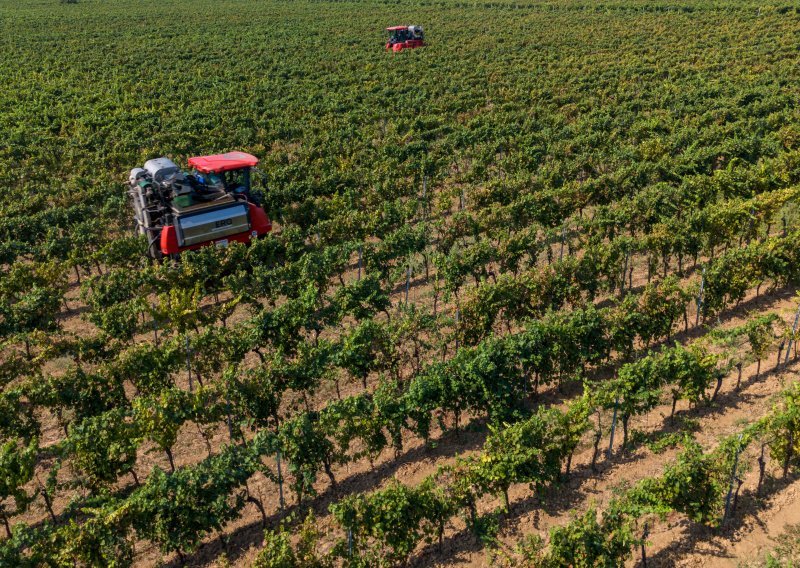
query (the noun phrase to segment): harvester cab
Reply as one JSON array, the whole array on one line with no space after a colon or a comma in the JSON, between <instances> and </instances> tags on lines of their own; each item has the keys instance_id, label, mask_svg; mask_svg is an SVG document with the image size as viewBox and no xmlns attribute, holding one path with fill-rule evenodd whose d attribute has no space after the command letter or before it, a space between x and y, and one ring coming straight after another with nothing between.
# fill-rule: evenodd
<instances>
[{"instance_id":1,"label":"harvester cab","mask_svg":"<svg viewBox=\"0 0 800 568\"><path fill-rule=\"evenodd\" d=\"M385 29L389 35L385 48L388 51L398 52L404 49L411 49L425 46L424 36L424 32L421 26L412 25L410 26L394 26Z\"/></svg>"},{"instance_id":2,"label":"harvester cab","mask_svg":"<svg viewBox=\"0 0 800 568\"><path fill-rule=\"evenodd\" d=\"M246 243L271 231L271 222L255 195L251 191L251 170L258 162L257 158L242 151L222 154L189 158L188 163L192 171L184 172L168 158L164 157L148 160L142 168L136 168L130 171L128 193L132 202L137 230L148 238L148 255L156 259L209 245L225 246L233 241Z\"/></svg>"}]
</instances>

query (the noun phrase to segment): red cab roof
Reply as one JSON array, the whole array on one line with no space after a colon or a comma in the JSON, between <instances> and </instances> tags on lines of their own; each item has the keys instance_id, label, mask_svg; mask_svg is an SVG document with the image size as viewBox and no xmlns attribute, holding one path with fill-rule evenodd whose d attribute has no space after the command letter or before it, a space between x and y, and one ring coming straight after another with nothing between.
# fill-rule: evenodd
<instances>
[{"instance_id":1,"label":"red cab roof","mask_svg":"<svg viewBox=\"0 0 800 568\"><path fill-rule=\"evenodd\" d=\"M207 156L193 157L188 160L189 165L202 173L219 173L231 170L257 166L258 158L243 152L235 151L221 154Z\"/></svg>"},{"instance_id":2,"label":"red cab roof","mask_svg":"<svg viewBox=\"0 0 800 568\"><path fill-rule=\"evenodd\" d=\"M404 30L408 29L409 26L392 26L394 27L390 27L386 28L387 31Z\"/></svg>"}]
</instances>

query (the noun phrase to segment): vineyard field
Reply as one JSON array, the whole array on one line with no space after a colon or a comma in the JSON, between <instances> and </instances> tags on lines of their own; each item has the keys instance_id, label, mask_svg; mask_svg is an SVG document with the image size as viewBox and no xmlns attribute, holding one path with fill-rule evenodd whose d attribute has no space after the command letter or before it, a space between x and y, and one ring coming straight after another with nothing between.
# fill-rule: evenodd
<instances>
[{"instance_id":1,"label":"vineyard field","mask_svg":"<svg viewBox=\"0 0 800 568\"><path fill-rule=\"evenodd\" d=\"M800 9L785 0L194 0L0 0L0 522L0 567L167 566L286 568L425 566L532 568L615 566L791 566L800 556ZM185 167L187 158L236 150L259 157L253 189L273 223L273 231L247 245L233 241L153 262L147 256L148 241L136 233L126 184L131 169L162 155ZM386 52L385 27L422 24L426 47Z\"/></svg>"}]
</instances>

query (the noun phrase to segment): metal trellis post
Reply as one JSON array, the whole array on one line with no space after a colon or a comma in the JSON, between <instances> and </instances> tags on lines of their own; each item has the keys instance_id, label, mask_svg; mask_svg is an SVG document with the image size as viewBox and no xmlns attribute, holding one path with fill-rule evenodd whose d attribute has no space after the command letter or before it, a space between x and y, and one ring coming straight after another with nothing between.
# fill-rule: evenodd
<instances>
[{"instance_id":1,"label":"metal trellis post","mask_svg":"<svg viewBox=\"0 0 800 568\"><path fill-rule=\"evenodd\" d=\"M784 361L784 365L788 363L791 350L793 345L794 339L795 334L797 330L798 323L800 316L800 307L799 305L795 316L792 328L792 333L789 339Z\"/></svg>"},{"instance_id":2,"label":"metal trellis post","mask_svg":"<svg viewBox=\"0 0 800 568\"><path fill-rule=\"evenodd\" d=\"M607 459L611 457L613 451L613 447L615 431L617 419L618 408L619 400L619 396L616 396L615 403L613 411L609 446L607 453Z\"/></svg>"},{"instance_id":3,"label":"metal trellis post","mask_svg":"<svg viewBox=\"0 0 800 568\"><path fill-rule=\"evenodd\" d=\"M278 474L277 476L278 480L279 490L279 504L281 512L283 512L285 507L283 489L283 482L281 470L281 454L280 450L277 450L276 455L277 470Z\"/></svg>"},{"instance_id":4,"label":"metal trellis post","mask_svg":"<svg viewBox=\"0 0 800 568\"><path fill-rule=\"evenodd\" d=\"M703 268L702 272L700 288L696 302L697 307L696 320L695 326L697 327L699 324L700 315L703 305L703 299L705 279L705 268Z\"/></svg>"},{"instance_id":5,"label":"metal trellis post","mask_svg":"<svg viewBox=\"0 0 800 568\"><path fill-rule=\"evenodd\" d=\"M730 503L734 485L736 478L736 472L738 464L739 455L741 451L741 441L744 434L740 434L738 438L739 443L737 446L730 478L729 489L726 497L724 513L722 521L725 522L728 517L730 507Z\"/></svg>"}]
</instances>

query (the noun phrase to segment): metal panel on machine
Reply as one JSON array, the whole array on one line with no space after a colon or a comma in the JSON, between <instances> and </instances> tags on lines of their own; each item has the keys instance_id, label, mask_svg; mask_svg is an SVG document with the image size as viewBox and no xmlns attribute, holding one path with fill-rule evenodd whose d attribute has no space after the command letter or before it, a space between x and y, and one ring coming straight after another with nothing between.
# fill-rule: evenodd
<instances>
[{"instance_id":1,"label":"metal panel on machine","mask_svg":"<svg viewBox=\"0 0 800 568\"><path fill-rule=\"evenodd\" d=\"M178 217L176 221L178 232L179 245L183 247L248 231L250 227L246 204L238 203L233 205L208 211Z\"/></svg>"}]
</instances>

